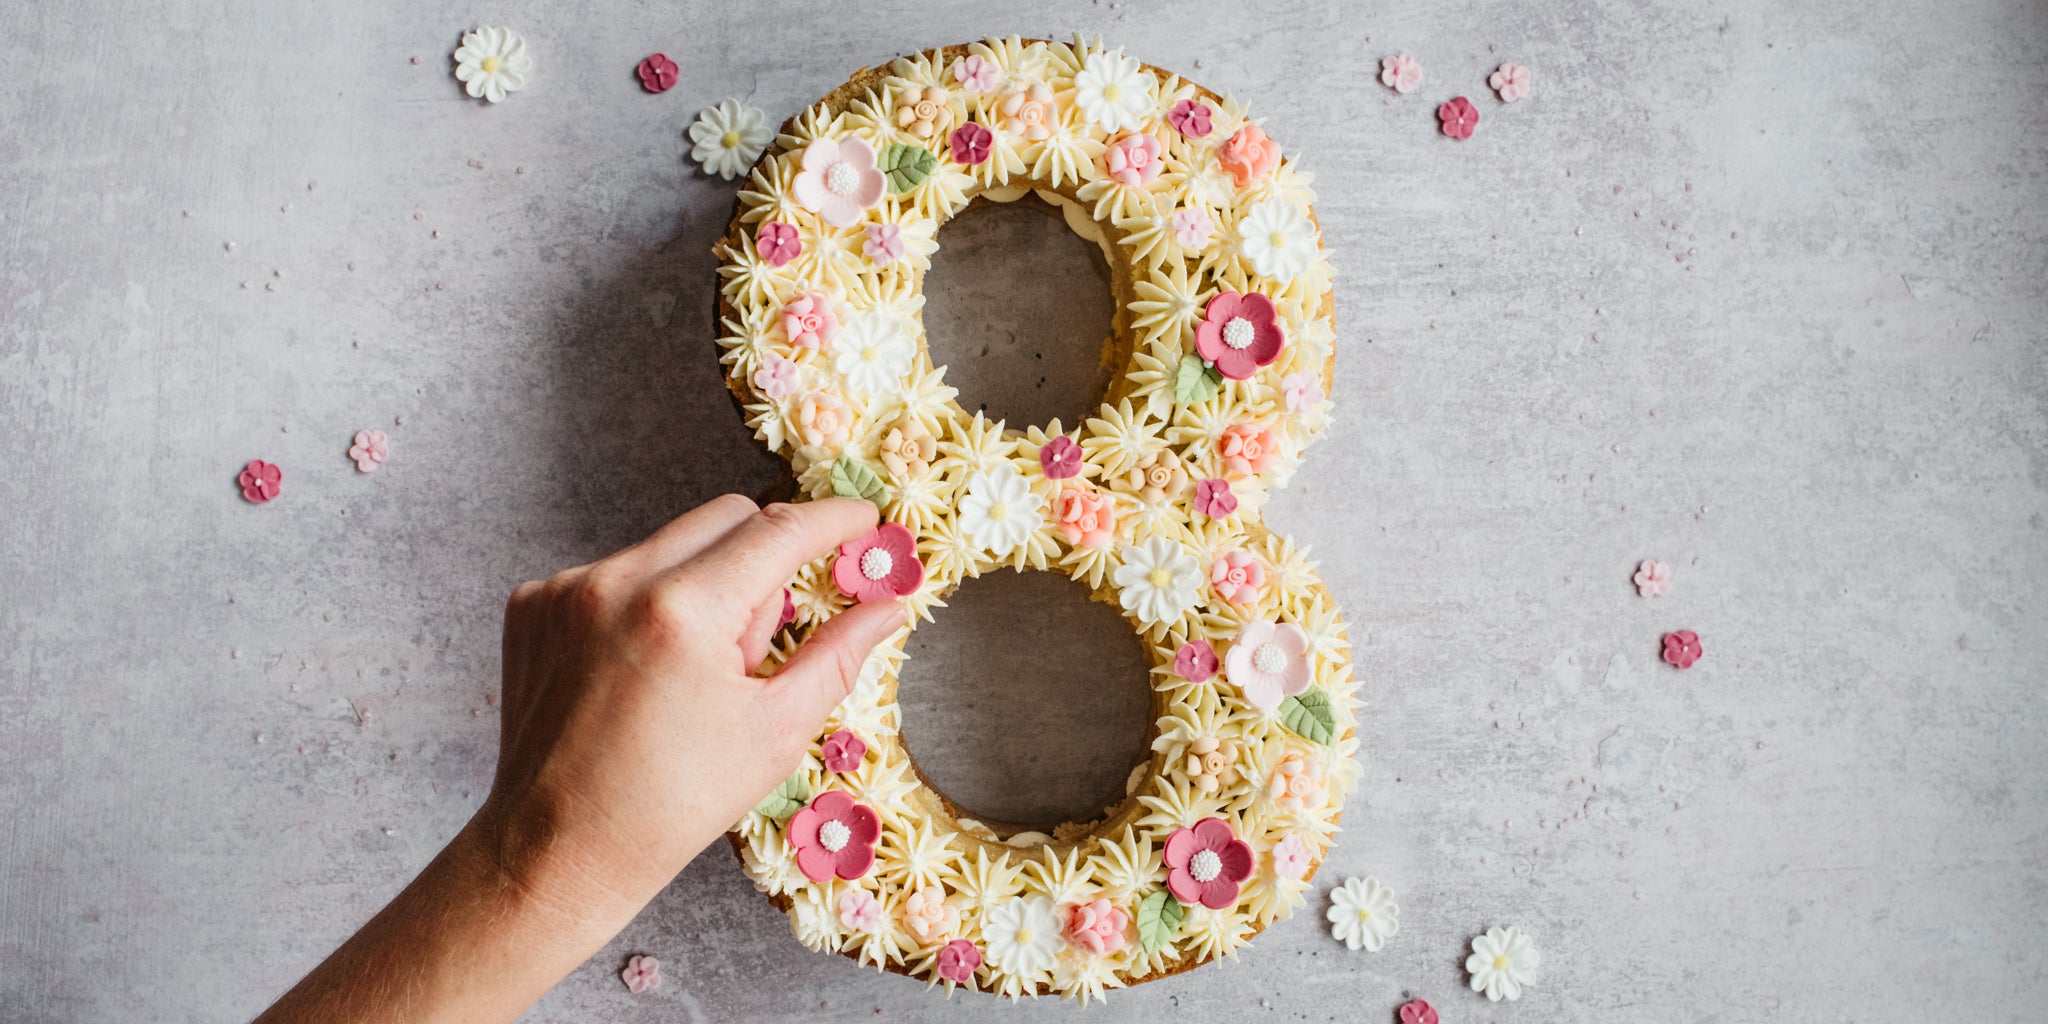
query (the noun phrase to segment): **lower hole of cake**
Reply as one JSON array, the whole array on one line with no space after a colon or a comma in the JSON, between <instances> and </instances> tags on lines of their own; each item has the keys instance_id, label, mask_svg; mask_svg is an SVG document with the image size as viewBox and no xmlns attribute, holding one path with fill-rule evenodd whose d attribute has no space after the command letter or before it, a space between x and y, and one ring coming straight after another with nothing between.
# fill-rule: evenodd
<instances>
[{"instance_id":1,"label":"lower hole of cake","mask_svg":"<svg viewBox=\"0 0 2048 1024\"><path fill-rule=\"evenodd\" d=\"M1125 784L1133 769L1148 758L1151 733L1149 664L1137 635L1113 607L1088 600L1086 587L1057 572L1002 570L969 580L910 637L897 692L903 739L922 776L966 817L981 821L1005 837L1023 829L1051 834L1060 823L1091 821L1125 798Z\"/></svg>"}]
</instances>

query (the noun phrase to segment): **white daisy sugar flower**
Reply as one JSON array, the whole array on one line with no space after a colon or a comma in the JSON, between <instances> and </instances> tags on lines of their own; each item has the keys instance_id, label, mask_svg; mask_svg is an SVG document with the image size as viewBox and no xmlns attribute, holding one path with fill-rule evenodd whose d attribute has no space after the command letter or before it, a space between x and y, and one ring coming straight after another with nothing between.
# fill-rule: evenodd
<instances>
[{"instance_id":1,"label":"white daisy sugar flower","mask_svg":"<svg viewBox=\"0 0 2048 1024\"><path fill-rule=\"evenodd\" d=\"M1286 282L1306 271L1317 254L1316 230L1314 223L1299 206L1276 198L1269 198L1253 204L1238 225L1241 252L1251 263L1256 274Z\"/></svg>"},{"instance_id":2,"label":"white daisy sugar flower","mask_svg":"<svg viewBox=\"0 0 2048 1024\"><path fill-rule=\"evenodd\" d=\"M1152 78L1138 61L1119 52L1100 52L1087 57L1083 68L1074 78L1075 92L1074 101L1088 121L1110 132L1138 130L1145 114L1152 109Z\"/></svg>"},{"instance_id":3,"label":"white daisy sugar flower","mask_svg":"<svg viewBox=\"0 0 2048 1024\"><path fill-rule=\"evenodd\" d=\"M1144 623L1152 625L1176 620L1197 604L1205 576L1197 560L1178 543L1169 537L1153 536L1140 545L1127 545L1122 552L1122 564L1113 575L1121 607L1133 613Z\"/></svg>"},{"instance_id":4,"label":"white daisy sugar flower","mask_svg":"<svg viewBox=\"0 0 2048 1024\"><path fill-rule=\"evenodd\" d=\"M1540 965L1540 957L1530 938L1515 927L1503 928L1496 926L1471 941L1473 951L1464 964L1470 976L1470 986L1474 992L1482 992L1492 1001L1519 999L1524 986L1534 982Z\"/></svg>"},{"instance_id":5,"label":"white daisy sugar flower","mask_svg":"<svg viewBox=\"0 0 2048 1024\"><path fill-rule=\"evenodd\" d=\"M524 87L526 74L532 69L532 63L523 38L507 27L479 27L465 34L453 56L457 63L455 78L464 84L467 95L494 103L502 102L508 94Z\"/></svg>"},{"instance_id":6,"label":"white daisy sugar flower","mask_svg":"<svg viewBox=\"0 0 2048 1024\"><path fill-rule=\"evenodd\" d=\"M1019 896L1010 899L988 910L983 923L983 939L989 964L1021 979L1028 979L1053 969L1059 952L1064 943L1057 914L1052 900L1043 896Z\"/></svg>"},{"instance_id":7,"label":"white daisy sugar flower","mask_svg":"<svg viewBox=\"0 0 2048 1024\"><path fill-rule=\"evenodd\" d=\"M966 493L959 505L957 524L973 544L1000 557L1014 551L1041 525L1043 499L1031 489L1012 464L1004 463L989 471L976 473L967 480Z\"/></svg>"},{"instance_id":8,"label":"white daisy sugar flower","mask_svg":"<svg viewBox=\"0 0 2048 1024\"><path fill-rule=\"evenodd\" d=\"M829 347L835 371L842 375L853 390L869 395L884 394L900 389L916 358L915 326L904 318L886 310L871 310L856 316L834 335Z\"/></svg>"},{"instance_id":9,"label":"white daisy sugar flower","mask_svg":"<svg viewBox=\"0 0 2048 1024\"><path fill-rule=\"evenodd\" d=\"M1353 951L1363 948L1376 953L1383 947L1386 939L1398 931L1398 906L1394 901L1394 893L1374 879L1349 878L1331 893L1331 905L1326 914L1331 924L1331 934Z\"/></svg>"},{"instance_id":10,"label":"white daisy sugar flower","mask_svg":"<svg viewBox=\"0 0 2048 1024\"><path fill-rule=\"evenodd\" d=\"M744 175L760 156L774 135L761 110L729 98L700 112L686 133L694 144L689 155L709 172L729 181Z\"/></svg>"}]
</instances>

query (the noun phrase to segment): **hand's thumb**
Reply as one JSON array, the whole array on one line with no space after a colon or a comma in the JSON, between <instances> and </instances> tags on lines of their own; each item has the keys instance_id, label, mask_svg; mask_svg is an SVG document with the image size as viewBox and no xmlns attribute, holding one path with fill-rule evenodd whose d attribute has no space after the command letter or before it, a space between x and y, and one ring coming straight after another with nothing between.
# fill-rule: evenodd
<instances>
[{"instance_id":1,"label":"hand's thumb","mask_svg":"<svg viewBox=\"0 0 2048 1024\"><path fill-rule=\"evenodd\" d=\"M824 623L808 637L772 680L769 689L772 700L780 705L778 717L791 728L815 728L853 689L861 669L873 648L906 624L906 612L899 601L875 601L855 605Z\"/></svg>"}]
</instances>

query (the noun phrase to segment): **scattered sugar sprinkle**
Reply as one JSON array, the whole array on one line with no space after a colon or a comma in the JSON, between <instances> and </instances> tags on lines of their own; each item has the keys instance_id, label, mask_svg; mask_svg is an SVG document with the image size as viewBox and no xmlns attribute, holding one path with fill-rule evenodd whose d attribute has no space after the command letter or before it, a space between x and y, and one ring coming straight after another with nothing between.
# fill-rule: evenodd
<instances>
[{"instance_id":1,"label":"scattered sugar sprinkle","mask_svg":"<svg viewBox=\"0 0 2048 1024\"><path fill-rule=\"evenodd\" d=\"M417 66L421 62L419 57L415 55L410 58L410 63Z\"/></svg>"}]
</instances>

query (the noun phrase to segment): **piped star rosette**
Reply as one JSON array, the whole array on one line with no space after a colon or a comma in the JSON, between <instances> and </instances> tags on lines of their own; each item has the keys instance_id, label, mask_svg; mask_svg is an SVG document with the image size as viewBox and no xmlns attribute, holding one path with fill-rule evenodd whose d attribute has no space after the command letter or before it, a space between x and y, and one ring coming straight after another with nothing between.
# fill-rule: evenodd
<instances>
[{"instance_id":1,"label":"piped star rosette","mask_svg":"<svg viewBox=\"0 0 2048 1024\"><path fill-rule=\"evenodd\" d=\"M789 122L753 170L718 254L726 379L755 435L790 462L805 497L863 497L882 508L885 526L804 569L790 585L795 617L769 657L779 664L808 631L858 600L901 598L924 623L963 580L997 568L1064 572L1122 611L1149 652L1155 722L1149 757L1129 775L1126 798L1096 818L1041 833L976 818L921 782L897 731L896 680L910 626L875 652L803 765L732 830L747 876L784 909L803 944L946 987L1083 999L1230 955L1300 905L1356 782L1356 690L1342 621L1307 552L1264 526L1259 512L1327 423L1335 340L1330 268L1312 208L1311 180L1238 103L1094 42L1007 38L933 50L866 71ZM939 227L973 201L1013 202L1032 195L1105 252L1119 311L1101 357L1117 368L1096 412L1079 424L1009 425L964 411L926 346L920 314Z\"/></svg>"}]
</instances>

